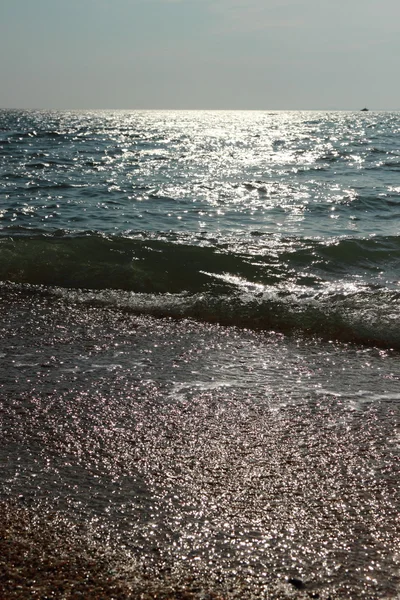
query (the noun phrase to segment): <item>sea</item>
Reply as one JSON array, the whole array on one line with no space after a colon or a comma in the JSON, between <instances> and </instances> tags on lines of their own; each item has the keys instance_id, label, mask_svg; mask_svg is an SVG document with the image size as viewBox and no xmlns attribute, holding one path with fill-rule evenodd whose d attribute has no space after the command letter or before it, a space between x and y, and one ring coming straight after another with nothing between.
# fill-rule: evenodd
<instances>
[{"instance_id":1,"label":"sea","mask_svg":"<svg viewBox=\"0 0 400 600\"><path fill-rule=\"evenodd\" d=\"M400 113L367 111L98 111L0 110L0 525L3 598L170 598L216 600L257 598L400 599Z\"/></svg>"}]
</instances>

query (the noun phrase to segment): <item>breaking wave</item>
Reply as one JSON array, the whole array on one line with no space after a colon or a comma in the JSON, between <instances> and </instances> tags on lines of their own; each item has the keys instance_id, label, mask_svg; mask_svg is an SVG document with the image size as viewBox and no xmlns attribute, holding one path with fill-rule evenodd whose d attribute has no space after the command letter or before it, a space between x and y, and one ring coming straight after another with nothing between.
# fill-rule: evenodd
<instances>
[{"instance_id":1,"label":"breaking wave","mask_svg":"<svg viewBox=\"0 0 400 600\"><path fill-rule=\"evenodd\" d=\"M73 235L62 232L45 235L44 233L0 237L0 278L3 282L2 293L17 286L21 293L44 293L64 297L74 302L114 306L141 314L150 314L158 317L185 318L255 329L280 331L284 333L301 332L325 338L400 349L400 325L397 318L400 306L400 291L395 280L389 282L388 273L397 273L400 259L400 240L395 237L360 239L343 239L328 243L318 240L281 240L278 248L271 240L266 240L250 253L226 244L198 245L179 243L166 239L134 239L122 236L107 236L89 232ZM385 268L385 282L378 278L384 264Z\"/></svg>"}]
</instances>

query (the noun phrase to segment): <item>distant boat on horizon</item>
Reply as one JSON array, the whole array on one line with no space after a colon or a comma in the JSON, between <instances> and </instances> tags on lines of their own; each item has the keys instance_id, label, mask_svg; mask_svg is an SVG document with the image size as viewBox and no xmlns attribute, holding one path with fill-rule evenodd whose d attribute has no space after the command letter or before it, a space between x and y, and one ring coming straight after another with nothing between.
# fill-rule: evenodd
<instances>
[{"instance_id":1,"label":"distant boat on horizon","mask_svg":"<svg viewBox=\"0 0 400 600\"><path fill-rule=\"evenodd\" d=\"M360 110L363 112L369 111L369 109L365 107L364 108Z\"/></svg>"}]
</instances>

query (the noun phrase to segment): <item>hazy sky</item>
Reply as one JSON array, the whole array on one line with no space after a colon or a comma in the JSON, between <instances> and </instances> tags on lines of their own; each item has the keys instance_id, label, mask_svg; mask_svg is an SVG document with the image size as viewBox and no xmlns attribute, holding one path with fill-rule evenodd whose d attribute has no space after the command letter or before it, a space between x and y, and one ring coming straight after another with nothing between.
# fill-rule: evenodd
<instances>
[{"instance_id":1,"label":"hazy sky","mask_svg":"<svg viewBox=\"0 0 400 600\"><path fill-rule=\"evenodd\" d=\"M358 109L367 106L372 109L400 109L400 0L0 0L0 107L69 108L182 108L239 109Z\"/></svg>"}]
</instances>

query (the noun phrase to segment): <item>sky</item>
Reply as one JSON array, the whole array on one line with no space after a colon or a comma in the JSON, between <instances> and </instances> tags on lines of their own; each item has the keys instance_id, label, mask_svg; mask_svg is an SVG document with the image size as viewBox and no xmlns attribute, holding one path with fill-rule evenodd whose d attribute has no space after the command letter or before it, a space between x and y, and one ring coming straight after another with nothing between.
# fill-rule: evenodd
<instances>
[{"instance_id":1,"label":"sky","mask_svg":"<svg viewBox=\"0 0 400 600\"><path fill-rule=\"evenodd\" d=\"M138 109L149 109L358 110L365 106L375 110L400 110L400 0L0 0L0 108Z\"/></svg>"}]
</instances>

